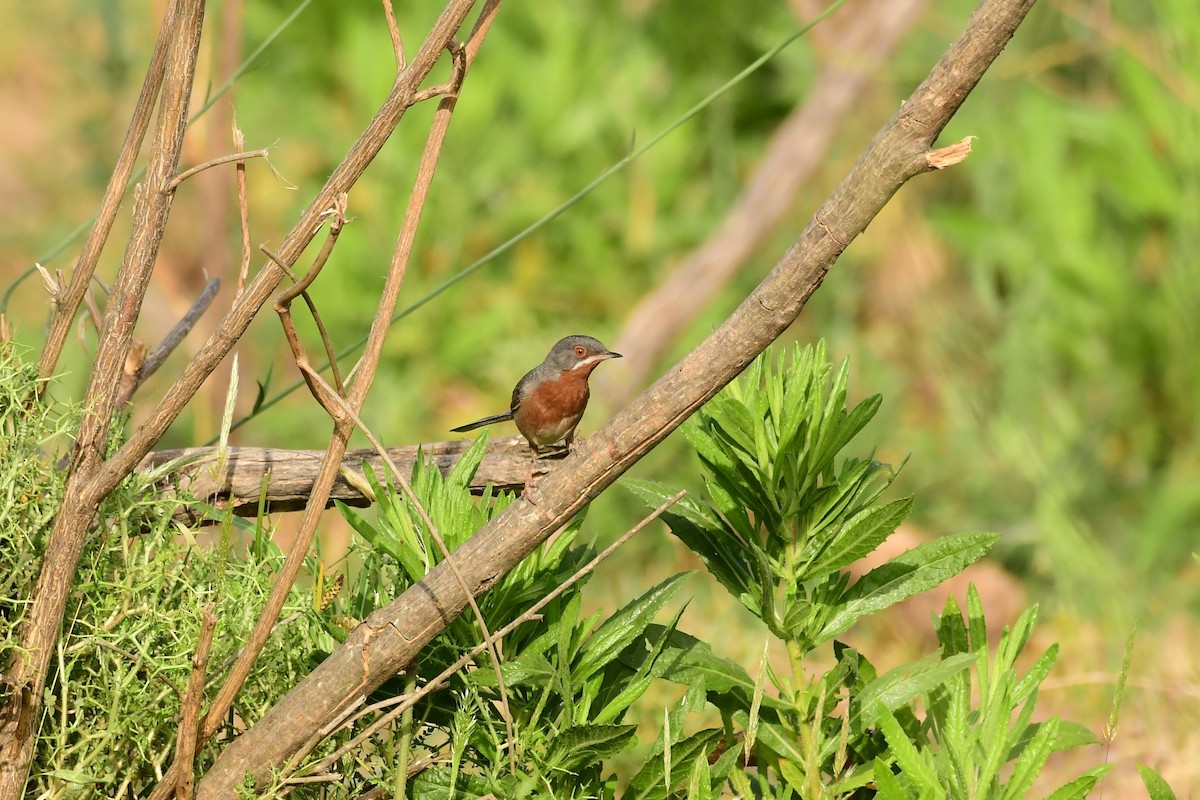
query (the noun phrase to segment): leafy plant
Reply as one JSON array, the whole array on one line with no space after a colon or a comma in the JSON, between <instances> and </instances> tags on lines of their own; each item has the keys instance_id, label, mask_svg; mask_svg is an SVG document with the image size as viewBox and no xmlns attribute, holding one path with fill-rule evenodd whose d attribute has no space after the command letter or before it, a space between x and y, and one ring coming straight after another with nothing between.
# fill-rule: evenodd
<instances>
[{"instance_id":1,"label":"leafy plant","mask_svg":"<svg viewBox=\"0 0 1200 800\"><path fill-rule=\"evenodd\" d=\"M685 702L696 707L698 686L724 718L723 731L704 731L679 743L722 740L727 748L707 773L693 760L666 759L677 765L667 778L649 761L630 785L642 797L694 796L691 778L721 771L742 796L850 797L871 784L879 791L928 791L941 777L934 767L982 740L988 747L982 766L976 764L980 749L971 750L966 763L984 772L961 780L974 798L976 786L989 787L1000 767L1016 759L1017 774L1003 787L1018 797L1044 762L1044 752L1088 742L1079 730L1055 724L1029 725L1036 689L1053 663L1053 649L1022 681L1014 683L1013 662L1028 638L1036 613L1028 611L1013 634L1005 636L989 674L983 613L974 594L969 636L943 616L941 652L880 675L861 653L834 640L835 666L819 677L807 674L803 659L865 617L937 585L985 555L999 537L986 533L939 538L900 554L852 583L843 569L881 544L912 509L912 498L879 502L895 472L871 459L839 456L880 407L876 396L847 409L847 364L833 369L820 345L794 350L790 362L771 370L769 352L700 412L685 430L701 459L707 490L705 501L686 499L664 515L674 534L700 557L712 575L785 645L790 658L790 675L779 675L764 664L756 681L742 667L714 656L708 646L675 631L651 631L649 636L667 640L660 676L690 686ZM985 682L987 702L972 718L983 738L928 739L929 726L940 732L953 709L953 732L963 732L972 669ZM634 482L630 488L655 505L670 492L652 483ZM738 748L758 768L751 774L721 760ZM930 713L920 722L912 704L923 698ZM1019 706L1023 716L1009 731L1009 715ZM668 738L656 747L665 757Z\"/></svg>"}]
</instances>

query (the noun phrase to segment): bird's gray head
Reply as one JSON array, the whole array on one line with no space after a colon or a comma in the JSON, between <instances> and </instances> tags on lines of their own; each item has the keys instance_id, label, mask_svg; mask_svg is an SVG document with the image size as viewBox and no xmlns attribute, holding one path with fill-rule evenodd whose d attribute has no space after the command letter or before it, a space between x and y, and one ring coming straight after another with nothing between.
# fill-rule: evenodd
<instances>
[{"instance_id":1,"label":"bird's gray head","mask_svg":"<svg viewBox=\"0 0 1200 800\"><path fill-rule=\"evenodd\" d=\"M562 371L581 369L588 373L603 360L622 357L619 353L611 352L598 340L592 337L583 335L572 335L559 340L551 349L544 363Z\"/></svg>"}]
</instances>

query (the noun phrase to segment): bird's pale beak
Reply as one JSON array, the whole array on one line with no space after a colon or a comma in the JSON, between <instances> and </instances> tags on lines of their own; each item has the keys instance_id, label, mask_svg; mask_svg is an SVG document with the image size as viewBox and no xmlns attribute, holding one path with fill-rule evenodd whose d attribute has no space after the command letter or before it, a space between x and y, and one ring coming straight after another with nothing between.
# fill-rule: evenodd
<instances>
[{"instance_id":1,"label":"bird's pale beak","mask_svg":"<svg viewBox=\"0 0 1200 800\"><path fill-rule=\"evenodd\" d=\"M599 358L603 359L607 359L622 358L622 354L610 351L608 351L602 354L599 354Z\"/></svg>"}]
</instances>

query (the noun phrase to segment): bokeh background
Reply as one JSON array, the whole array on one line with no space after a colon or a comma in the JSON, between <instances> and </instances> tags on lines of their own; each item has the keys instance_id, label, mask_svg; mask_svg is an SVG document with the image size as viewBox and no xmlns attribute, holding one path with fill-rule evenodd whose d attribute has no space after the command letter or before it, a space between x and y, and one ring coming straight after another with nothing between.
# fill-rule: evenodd
<instances>
[{"instance_id":1,"label":"bokeh background","mask_svg":"<svg viewBox=\"0 0 1200 800\"><path fill-rule=\"evenodd\" d=\"M802 342L824 338L835 357L850 357L854 395L883 394L883 411L854 447L904 467L892 492L917 495L917 511L898 542L975 529L1005 534L992 562L974 574L997 625L1034 601L1042 606L1041 640L1061 642L1060 664L1042 696L1045 709L1103 729L1129 631L1138 623L1129 687L1115 739L1085 757L1118 765L1106 784L1116 796L1133 796L1136 760L1158 767L1182 796L1200 793L1200 566L1200 256L1200 17L1189 0L1130 2L1042 0L942 138L978 137L963 165L912 180L840 261L786 338ZM570 208L493 259L477 261L522 232L822 10L813 0L624 0L609 3L565 2L504 4L459 100L400 305L440 292L395 325L363 419L389 444L444 440L450 427L505 407L514 381L562 334L590 332L631 357L599 371L584 435L704 336L768 271L869 140L965 25L970 0L852 0ZM73 232L94 213L123 135L165 2L49 0L0 4L0 292L17 339L37 349L49 317L48 295L30 265L69 271L79 243ZM276 245L390 89L396 65L378 2L227 0L210 4L196 108L300 8L293 19L187 133L186 165L230 152L234 114L250 148L270 146L273 172L260 160L248 165L252 241ZM415 108L351 194L348 226L314 292L337 347L350 347L367 333L434 105ZM178 195L138 335L154 345L191 303L209 276L231 277L240 257L233 171L217 169L188 182ZM595 607L613 609L670 573L698 564L661 530L636 538L590 585ZM240 346L240 414L297 380L276 318L264 312ZM331 426L302 390L291 393L234 431L235 444L321 449ZM684 627L755 665L765 637L700 574ZM910 607L858 635L861 649L882 667L921 652L931 639L930 604ZM230 375L226 366L170 432L162 447L202 444L216 435ZM697 488L698 467L677 435L636 468L637 475ZM644 513L631 495L616 487L592 507L587 526L600 541L611 540ZM53 392L64 399L81 395L96 335L81 322ZM232 297L228 279L215 308L138 399L157 398ZM441 3L424 0L396 8L407 46L416 48ZM122 212L98 274L110 280L118 264L129 211ZM332 548L349 534L333 513L322 531ZM655 295L682 268L704 277ZM646 337L645 319L669 323L673 336Z\"/></svg>"}]
</instances>

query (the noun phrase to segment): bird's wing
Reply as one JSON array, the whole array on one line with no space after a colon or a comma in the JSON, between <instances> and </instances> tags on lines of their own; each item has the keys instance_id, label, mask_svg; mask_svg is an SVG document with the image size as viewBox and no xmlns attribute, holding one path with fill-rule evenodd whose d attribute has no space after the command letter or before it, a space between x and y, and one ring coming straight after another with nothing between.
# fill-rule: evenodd
<instances>
[{"instance_id":1,"label":"bird's wing","mask_svg":"<svg viewBox=\"0 0 1200 800\"><path fill-rule=\"evenodd\" d=\"M515 414L523 400L527 398L529 393L539 380L541 376L538 366L524 375L516 385L513 391L510 404L510 411Z\"/></svg>"}]
</instances>

